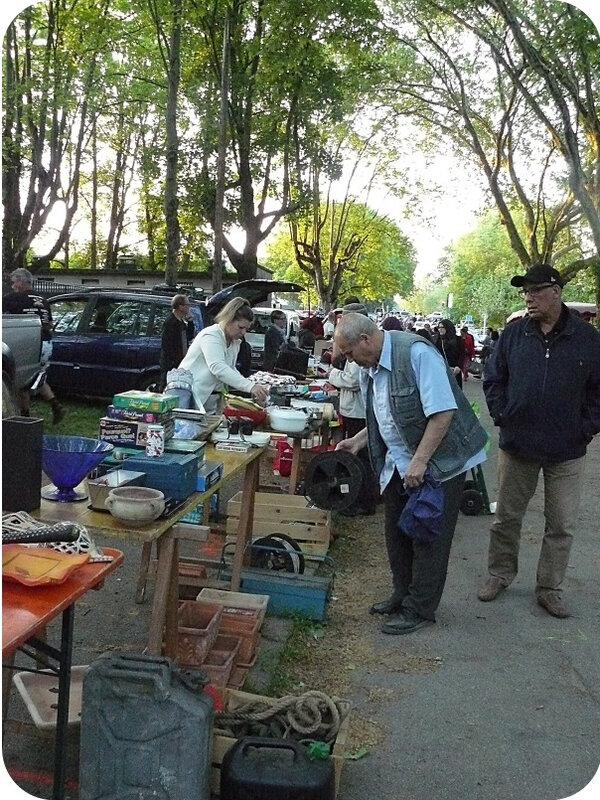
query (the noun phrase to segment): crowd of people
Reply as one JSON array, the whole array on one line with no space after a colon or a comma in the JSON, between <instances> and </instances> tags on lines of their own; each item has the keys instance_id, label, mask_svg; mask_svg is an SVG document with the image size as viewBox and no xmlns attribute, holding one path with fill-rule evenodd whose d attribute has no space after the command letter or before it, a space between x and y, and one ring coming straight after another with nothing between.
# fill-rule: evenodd
<instances>
[{"instance_id":1,"label":"crowd of people","mask_svg":"<svg viewBox=\"0 0 600 800\"><path fill-rule=\"evenodd\" d=\"M433 623L442 597L466 474L486 461L487 435L461 388L476 353L483 364L483 389L492 419L499 428L498 499L490 536L487 579L478 594L480 602L492 602L517 575L520 533L523 517L541 474L545 491L545 526L534 590L538 604L555 618L570 615L561 592L576 527L579 492L587 445L600 430L600 335L595 328L572 314L563 302L560 273L542 263L513 278L512 285L522 290L528 313L501 334L490 327L478 344L465 324L458 330L448 317L416 327L413 320L391 314L376 322L357 297L349 297L341 310L322 319L313 314L302 322L298 346L313 351L318 340L331 340L329 383L339 390L339 409L343 435L336 447L363 460L366 475L363 490L346 514L371 516L383 502L385 539L392 583L389 595L371 606L371 613L386 618L380 629L386 634L407 634ZM179 365L192 372L195 403L209 409L225 385L247 393L264 403L268 388L242 376L235 367L240 341L252 323L252 309L236 299L226 306L214 325L197 334ZM285 345L281 313L274 309L265 345L269 368ZM177 345L185 346L186 332L181 324L177 329ZM423 519L415 510L421 502L428 512Z\"/></svg>"},{"instance_id":2,"label":"crowd of people","mask_svg":"<svg viewBox=\"0 0 600 800\"><path fill-rule=\"evenodd\" d=\"M345 513L351 516L374 514L380 501L384 508L384 533L391 576L389 596L371 605L371 614L387 617L380 630L387 634L406 634L433 623L443 594L451 548L466 475L486 460L487 435L462 389L476 352L483 365L483 390L491 418L499 429L498 496L490 535L487 578L477 594L480 602L492 602L516 577L522 521L541 474L544 486L544 530L534 586L536 602L555 618L570 616L563 594L563 584L576 531L586 447L600 431L600 332L564 305L561 274L547 264L537 264L510 281L524 297L527 314L507 325L502 334L489 327L479 345L465 324L458 330L448 317L416 327L413 320L391 315L375 321L357 296L347 297L342 308L321 320L315 313L303 319L297 344L285 340L286 314L274 308L265 337L265 371L273 370L282 351L289 346L312 351L319 339L329 343L328 382L338 390L342 437L335 447L361 459L364 469L363 490ZM190 396L198 409L217 414L222 408L224 391L231 389L266 404L270 386L250 376L245 335L253 325L254 313L247 301L237 297L225 305L213 324L195 333L188 297L175 294L163 331L160 380L164 389L173 370L189 376ZM13 291L4 297L3 310L18 314L29 308L41 315L45 358L51 353L52 326L48 304L31 293L32 276L21 268L11 274ZM54 422L59 422L64 413L47 382L40 393L52 406ZM29 392L20 395L21 414L29 414Z\"/></svg>"}]
</instances>

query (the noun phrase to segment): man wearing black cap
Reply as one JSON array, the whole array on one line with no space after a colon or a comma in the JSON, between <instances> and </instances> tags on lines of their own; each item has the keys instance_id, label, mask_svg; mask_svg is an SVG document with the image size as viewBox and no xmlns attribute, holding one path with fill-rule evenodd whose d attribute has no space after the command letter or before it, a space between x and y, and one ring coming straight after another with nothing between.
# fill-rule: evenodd
<instances>
[{"instance_id":1,"label":"man wearing black cap","mask_svg":"<svg viewBox=\"0 0 600 800\"><path fill-rule=\"evenodd\" d=\"M600 429L600 335L591 324L572 314L562 300L562 281L559 272L545 264L535 264L525 274L512 277L511 285L521 288L528 315L506 326L487 362L483 385L488 407L495 424L500 427L498 465L498 499L489 547L488 577L477 595L482 602L492 601L517 575L520 533L524 514L535 491L540 470L543 476L545 528L536 576L535 594L538 604L555 617L563 618L570 615L561 593L577 518L582 474L587 446Z\"/></svg>"}]
</instances>

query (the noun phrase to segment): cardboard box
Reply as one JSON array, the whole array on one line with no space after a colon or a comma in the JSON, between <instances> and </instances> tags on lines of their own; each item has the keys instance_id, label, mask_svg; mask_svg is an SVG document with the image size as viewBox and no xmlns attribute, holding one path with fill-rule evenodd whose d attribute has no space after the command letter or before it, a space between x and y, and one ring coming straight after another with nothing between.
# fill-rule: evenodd
<instances>
[{"instance_id":1,"label":"cardboard box","mask_svg":"<svg viewBox=\"0 0 600 800\"><path fill-rule=\"evenodd\" d=\"M196 491L203 492L210 488L219 481L223 473L223 462L203 461L200 465L198 470L196 484Z\"/></svg>"},{"instance_id":2,"label":"cardboard box","mask_svg":"<svg viewBox=\"0 0 600 800\"><path fill-rule=\"evenodd\" d=\"M166 412L177 407L179 403L179 397L150 392L131 390L131 391L120 393L113 396L113 404L115 407L136 409L149 412Z\"/></svg>"},{"instance_id":3,"label":"cardboard box","mask_svg":"<svg viewBox=\"0 0 600 800\"><path fill-rule=\"evenodd\" d=\"M314 555L323 556L328 552L331 536L331 513L312 506L304 496L261 492L255 494L254 515L252 527L253 540L271 534L282 533L288 535L297 542L305 555ZM235 541L242 503L242 492L238 492L227 502L227 522L226 527L227 541Z\"/></svg>"},{"instance_id":4,"label":"cardboard box","mask_svg":"<svg viewBox=\"0 0 600 800\"><path fill-rule=\"evenodd\" d=\"M151 412L129 407L118 407L111 403L107 408L107 417L119 420L125 420L150 424L166 424L171 422L174 414L170 411L158 413L159 412Z\"/></svg>"},{"instance_id":5,"label":"cardboard box","mask_svg":"<svg viewBox=\"0 0 600 800\"><path fill-rule=\"evenodd\" d=\"M149 423L113 419L109 417L102 417L99 422L99 431L98 438L116 445L145 447L147 438L148 427ZM171 419L164 427L165 440L171 439L173 433L173 427L174 423Z\"/></svg>"},{"instance_id":6,"label":"cardboard box","mask_svg":"<svg viewBox=\"0 0 600 800\"><path fill-rule=\"evenodd\" d=\"M338 706L343 718L332 748L331 754L334 765L335 781L335 792L337 797L339 790L341 775L350 727L350 720L351 704L347 700L339 699ZM227 733L218 729L218 721L216 718L213 737L213 766L211 780L211 791L216 797L220 797L220 771L224 756L237 740ZM249 703L262 702L268 704L276 704L278 699L252 694L229 688L224 688L223 693L223 704L225 709L233 711Z\"/></svg>"}]
</instances>

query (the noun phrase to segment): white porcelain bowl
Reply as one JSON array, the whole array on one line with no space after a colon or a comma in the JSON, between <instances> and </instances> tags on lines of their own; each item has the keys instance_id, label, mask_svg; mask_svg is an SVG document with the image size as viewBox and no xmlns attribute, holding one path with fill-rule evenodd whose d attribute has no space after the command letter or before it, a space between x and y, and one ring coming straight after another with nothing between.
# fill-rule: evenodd
<instances>
[{"instance_id":1,"label":"white porcelain bowl","mask_svg":"<svg viewBox=\"0 0 600 800\"><path fill-rule=\"evenodd\" d=\"M291 408L274 406L268 409L270 427L274 430L279 432L294 433L301 432L306 428L308 421L308 416L305 412Z\"/></svg>"},{"instance_id":2,"label":"white porcelain bowl","mask_svg":"<svg viewBox=\"0 0 600 800\"><path fill-rule=\"evenodd\" d=\"M112 489L105 501L105 506L114 517L127 524L133 526L146 524L158 518L165 508L165 502L164 495L161 491L147 487L137 486L125 486Z\"/></svg>"}]
</instances>

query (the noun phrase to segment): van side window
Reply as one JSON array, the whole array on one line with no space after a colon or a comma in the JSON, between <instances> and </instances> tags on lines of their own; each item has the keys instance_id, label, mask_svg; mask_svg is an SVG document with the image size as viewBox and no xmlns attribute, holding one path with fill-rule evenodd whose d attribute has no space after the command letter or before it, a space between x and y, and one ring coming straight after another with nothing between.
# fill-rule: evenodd
<instances>
[{"instance_id":1,"label":"van side window","mask_svg":"<svg viewBox=\"0 0 600 800\"><path fill-rule=\"evenodd\" d=\"M57 333L71 334L76 332L84 311L88 302L87 298L81 299L57 301L51 305L53 322L53 330Z\"/></svg>"},{"instance_id":2,"label":"van side window","mask_svg":"<svg viewBox=\"0 0 600 800\"><path fill-rule=\"evenodd\" d=\"M162 305L156 304L154 307L154 316L151 329L149 333L150 336L158 337L162 337L162 332L165 321L171 313L171 306L166 304Z\"/></svg>"}]
</instances>

